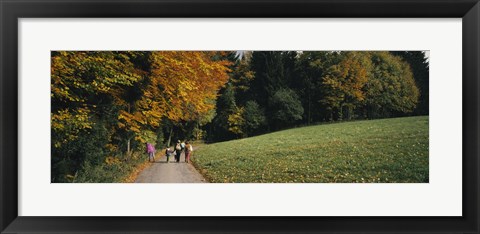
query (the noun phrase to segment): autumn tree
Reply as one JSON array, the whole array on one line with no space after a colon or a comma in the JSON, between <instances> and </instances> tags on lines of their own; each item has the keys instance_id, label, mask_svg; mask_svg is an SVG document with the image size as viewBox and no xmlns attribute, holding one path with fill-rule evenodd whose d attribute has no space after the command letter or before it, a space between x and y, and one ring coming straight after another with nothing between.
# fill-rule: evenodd
<instances>
[{"instance_id":1,"label":"autumn tree","mask_svg":"<svg viewBox=\"0 0 480 234\"><path fill-rule=\"evenodd\" d=\"M52 52L51 59L51 104L52 156L52 181L66 181L65 175L76 174L85 162L96 164L102 161L106 155L115 151L116 147L109 143L114 131L114 125L111 120L115 118L118 109L115 104L122 98L123 92L126 88L134 85L142 79L142 71L136 68L130 60L131 52L110 52L63 51L59 52Z\"/></svg>"},{"instance_id":2,"label":"autumn tree","mask_svg":"<svg viewBox=\"0 0 480 234\"><path fill-rule=\"evenodd\" d=\"M159 51L153 52L119 51L103 51L99 52L81 51L61 52L52 52L51 78L52 114L52 181L65 181L75 177L80 172L82 178L92 178L91 174L103 173L99 166L112 161L108 158L126 152L127 157L134 151L143 151L146 142L160 142L159 138L164 138L163 130L169 126L180 126L192 132L212 120L218 91L227 82L230 62L222 59L223 52L195 51Z\"/></svg>"},{"instance_id":3,"label":"autumn tree","mask_svg":"<svg viewBox=\"0 0 480 234\"><path fill-rule=\"evenodd\" d=\"M296 69L297 79L293 82L291 84L292 89L298 94L302 103L304 110L304 115L303 119L305 123L309 124L313 122L318 122L324 119L327 112L321 102L323 92L322 91L322 79L326 73L328 68L335 64L338 64L340 55L336 52L326 51L303 51L298 57L295 68Z\"/></svg>"},{"instance_id":4,"label":"autumn tree","mask_svg":"<svg viewBox=\"0 0 480 234\"><path fill-rule=\"evenodd\" d=\"M369 58L365 53L357 52L344 52L340 62L329 67L322 79L322 87L323 97L320 101L331 115L330 119L334 118L343 119L351 119L355 109L361 102L365 100L364 86L368 81L371 66L371 62Z\"/></svg>"},{"instance_id":5,"label":"autumn tree","mask_svg":"<svg viewBox=\"0 0 480 234\"><path fill-rule=\"evenodd\" d=\"M419 90L417 87L409 64L403 61L398 57L386 52L371 52L372 69L371 76L363 89L366 96L365 105L368 118L389 117L405 115L411 113L415 110L419 97Z\"/></svg>"},{"instance_id":6,"label":"autumn tree","mask_svg":"<svg viewBox=\"0 0 480 234\"><path fill-rule=\"evenodd\" d=\"M177 126L183 122L195 121L198 123L204 123L200 120L207 115L211 115L211 111L215 106L214 101L218 91L225 83L228 78L227 74L229 62L222 60L213 60L218 52L213 52L169 51L157 51L152 53L149 58L151 65L151 71L149 75L149 83L145 88L141 99L134 103L134 111L124 110L120 112L119 118L120 122L119 125L136 134L136 140L143 142L147 140L141 133L142 129L155 128L159 127L163 118L167 119Z\"/></svg>"},{"instance_id":7,"label":"autumn tree","mask_svg":"<svg viewBox=\"0 0 480 234\"><path fill-rule=\"evenodd\" d=\"M416 84L420 92L418 104L414 111L418 115L429 115L429 62L425 51L395 51L391 53L400 57L409 64Z\"/></svg>"}]
</instances>

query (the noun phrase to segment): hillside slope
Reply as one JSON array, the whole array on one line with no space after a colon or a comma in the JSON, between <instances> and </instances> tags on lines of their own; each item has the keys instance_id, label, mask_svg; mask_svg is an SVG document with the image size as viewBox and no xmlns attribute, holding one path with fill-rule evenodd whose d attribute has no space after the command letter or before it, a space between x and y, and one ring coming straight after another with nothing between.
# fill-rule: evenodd
<instances>
[{"instance_id":1,"label":"hillside slope","mask_svg":"<svg viewBox=\"0 0 480 234\"><path fill-rule=\"evenodd\" d=\"M428 116L359 121L319 125L286 130L244 139L206 145L194 152L194 164L205 177L211 182L242 182L253 183L284 182L291 183L314 182L322 183L339 182L349 183L354 182L377 182L381 183L392 182L403 182L424 183L429 181L429 155Z\"/></svg>"}]
</instances>

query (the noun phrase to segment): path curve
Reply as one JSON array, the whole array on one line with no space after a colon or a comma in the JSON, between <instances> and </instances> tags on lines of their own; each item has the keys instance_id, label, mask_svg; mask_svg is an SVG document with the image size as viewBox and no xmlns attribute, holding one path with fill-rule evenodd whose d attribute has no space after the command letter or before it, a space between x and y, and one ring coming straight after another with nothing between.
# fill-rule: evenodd
<instances>
[{"instance_id":1,"label":"path curve","mask_svg":"<svg viewBox=\"0 0 480 234\"><path fill-rule=\"evenodd\" d=\"M191 163L185 163L185 157L182 152L180 163L176 163L174 160L174 156L170 156L170 161L168 164L166 161L166 156L158 157L152 165L141 172L136 179L134 183L208 183L199 172L193 167Z\"/></svg>"}]
</instances>

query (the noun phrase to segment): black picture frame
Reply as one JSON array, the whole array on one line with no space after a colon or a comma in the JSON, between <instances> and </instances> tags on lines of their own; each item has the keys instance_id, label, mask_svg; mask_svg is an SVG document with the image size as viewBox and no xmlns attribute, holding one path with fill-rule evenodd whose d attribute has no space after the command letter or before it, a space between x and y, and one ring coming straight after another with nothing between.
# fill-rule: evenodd
<instances>
[{"instance_id":1,"label":"black picture frame","mask_svg":"<svg viewBox=\"0 0 480 234\"><path fill-rule=\"evenodd\" d=\"M480 6L477 0L299 0L145 0L141 1L129 0L112 1L74 0L0 0L1 26L1 55L0 150L0 233L176 233L294 233L385 232L392 233L417 232L479 233L479 162L478 158L479 142L479 43ZM275 17L321 17L350 18L354 17L391 18L462 18L463 62L463 118L463 217L457 217L30 217L18 216L18 93L18 18L57 18L59 17L71 18L78 17L98 18L143 17Z\"/></svg>"}]
</instances>

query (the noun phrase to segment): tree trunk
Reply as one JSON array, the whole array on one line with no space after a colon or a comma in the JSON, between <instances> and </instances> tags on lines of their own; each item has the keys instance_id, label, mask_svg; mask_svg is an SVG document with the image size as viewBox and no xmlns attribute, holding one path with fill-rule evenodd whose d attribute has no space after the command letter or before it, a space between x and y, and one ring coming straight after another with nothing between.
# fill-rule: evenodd
<instances>
[{"instance_id":1,"label":"tree trunk","mask_svg":"<svg viewBox=\"0 0 480 234\"><path fill-rule=\"evenodd\" d=\"M127 161L130 157L131 155L131 138L130 136L127 140ZM130 102L127 107L127 110L130 115L131 109L131 107Z\"/></svg>"},{"instance_id":2,"label":"tree trunk","mask_svg":"<svg viewBox=\"0 0 480 234\"><path fill-rule=\"evenodd\" d=\"M196 138L195 136L196 139L194 140L199 140L200 129L200 125L198 120L196 123Z\"/></svg>"},{"instance_id":3,"label":"tree trunk","mask_svg":"<svg viewBox=\"0 0 480 234\"><path fill-rule=\"evenodd\" d=\"M171 139L173 131L173 125L170 130L169 137L167 143L167 147L169 147L171 143Z\"/></svg>"},{"instance_id":4,"label":"tree trunk","mask_svg":"<svg viewBox=\"0 0 480 234\"><path fill-rule=\"evenodd\" d=\"M310 125L311 121L311 95L309 90L308 97L308 121L307 119L308 125Z\"/></svg>"}]
</instances>

